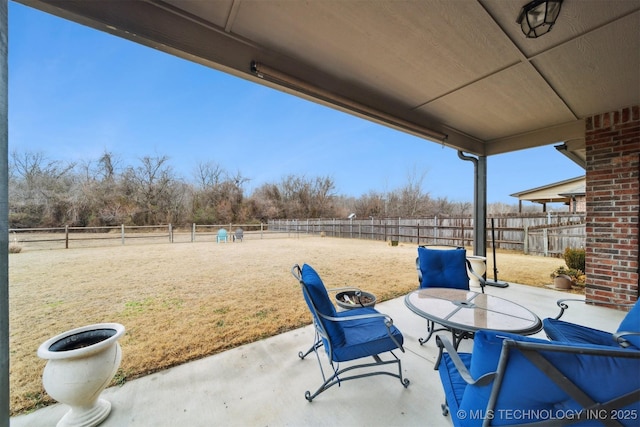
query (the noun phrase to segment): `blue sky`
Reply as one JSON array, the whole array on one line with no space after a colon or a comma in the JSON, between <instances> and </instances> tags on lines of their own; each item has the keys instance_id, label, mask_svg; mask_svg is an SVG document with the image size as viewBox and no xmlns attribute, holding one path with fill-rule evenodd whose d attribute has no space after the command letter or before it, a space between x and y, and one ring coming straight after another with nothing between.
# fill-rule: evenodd
<instances>
[{"instance_id":1,"label":"blue sky","mask_svg":"<svg viewBox=\"0 0 640 427\"><path fill-rule=\"evenodd\" d=\"M231 174L239 173L250 180L245 187L248 193L265 183L276 183L289 174L310 178L329 176L335 181L337 193L356 197L371 191L386 192L402 187L413 176L424 176L422 189L432 197L445 197L451 201L473 202L473 163L458 159L456 150L384 127L181 59L41 12L9 1L9 150L41 152L51 159L74 161L94 160L107 150L119 157L123 165L134 165L142 156L168 156L177 175L189 181L198 162L215 162ZM512 193L583 175L585 171L550 146L488 157L487 202L517 203Z\"/></svg>"}]
</instances>

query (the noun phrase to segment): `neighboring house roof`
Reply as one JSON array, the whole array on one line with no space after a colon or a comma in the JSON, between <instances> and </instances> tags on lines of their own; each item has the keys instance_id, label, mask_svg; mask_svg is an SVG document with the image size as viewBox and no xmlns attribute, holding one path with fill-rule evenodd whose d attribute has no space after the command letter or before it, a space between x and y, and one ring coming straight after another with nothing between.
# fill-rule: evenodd
<instances>
[{"instance_id":1,"label":"neighboring house roof","mask_svg":"<svg viewBox=\"0 0 640 427\"><path fill-rule=\"evenodd\" d=\"M515 197L522 201L522 200L540 203L561 202L568 203L573 196L585 195L586 176L578 177L558 182L535 188L511 194L510 196Z\"/></svg>"},{"instance_id":2,"label":"neighboring house roof","mask_svg":"<svg viewBox=\"0 0 640 427\"><path fill-rule=\"evenodd\" d=\"M557 195L562 196L570 197L575 196L586 196L586 186L584 178L583 177L583 182L571 189L563 193L560 193Z\"/></svg>"}]
</instances>

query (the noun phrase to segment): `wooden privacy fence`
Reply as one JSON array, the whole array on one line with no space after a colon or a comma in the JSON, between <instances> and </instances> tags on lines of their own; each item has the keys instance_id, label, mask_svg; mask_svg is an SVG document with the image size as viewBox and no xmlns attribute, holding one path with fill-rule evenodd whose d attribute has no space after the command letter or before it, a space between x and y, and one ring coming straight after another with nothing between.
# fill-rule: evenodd
<instances>
[{"instance_id":1,"label":"wooden privacy fence","mask_svg":"<svg viewBox=\"0 0 640 427\"><path fill-rule=\"evenodd\" d=\"M566 248L584 248L586 236L585 223L580 224L575 224L561 225L553 227L536 226L524 229L524 245L523 252L526 254L533 254L558 257L562 256Z\"/></svg>"},{"instance_id":2,"label":"wooden privacy fence","mask_svg":"<svg viewBox=\"0 0 640 427\"><path fill-rule=\"evenodd\" d=\"M461 217L437 216L432 218L410 219L394 218L338 219L269 220L269 230L274 231L303 234L314 234L335 237L390 241L392 245L400 242L421 244L451 245L472 247L474 238L473 217ZM491 216L487 219L487 236L488 248L494 244L497 249L520 251L526 254L550 256L560 256L566 247L585 248L585 215L572 213L540 213L524 215L510 214Z\"/></svg>"}]
</instances>

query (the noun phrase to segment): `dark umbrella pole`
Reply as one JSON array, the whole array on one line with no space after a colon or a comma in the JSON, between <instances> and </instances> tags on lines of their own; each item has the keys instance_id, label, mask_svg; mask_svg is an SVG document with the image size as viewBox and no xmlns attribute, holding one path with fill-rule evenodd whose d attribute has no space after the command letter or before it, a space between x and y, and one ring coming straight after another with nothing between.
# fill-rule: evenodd
<instances>
[{"instance_id":1,"label":"dark umbrella pole","mask_svg":"<svg viewBox=\"0 0 640 427\"><path fill-rule=\"evenodd\" d=\"M496 260L495 234L494 223L494 218L491 218L491 234L492 242L493 264L494 280L486 280L486 285L496 287L505 288L510 285L506 282L498 280L498 272Z\"/></svg>"}]
</instances>

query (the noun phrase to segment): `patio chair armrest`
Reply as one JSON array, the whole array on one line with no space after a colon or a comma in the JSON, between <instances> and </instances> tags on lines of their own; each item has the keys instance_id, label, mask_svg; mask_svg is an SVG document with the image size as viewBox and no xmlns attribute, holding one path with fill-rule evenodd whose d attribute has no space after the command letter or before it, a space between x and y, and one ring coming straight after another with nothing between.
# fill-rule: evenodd
<instances>
[{"instance_id":1,"label":"patio chair armrest","mask_svg":"<svg viewBox=\"0 0 640 427\"><path fill-rule=\"evenodd\" d=\"M555 318L556 319L560 319L564 313L569 307L566 303L568 301L573 301L585 303L585 299L576 299L569 298L565 299L560 299L555 302L561 310ZM606 305L614 306L619 307L629 307L629 308L634 306L634 304L624 303L606 303Z\"/></svg>"},{"instance_id":2,"label":"patio chair armrest","mask_svg":"<svg viewBox=\"0 0 640 427\"><path fill-rule=\"evenodd\" d=\"M326 315L322 313L318 312L321 317L330 321L340 322L354 320L358 320L374 318L385 318L385 323L389 329L393 325L393 321L391 317L385 314L379 312L367 314L359 314L350 316L348 315L340 317L334 317Z\"/></svg>"},{"instance_id":3,"label":"patio chair armrest","mask_svg":"<svg viewBox=\"0 0 640 427\"><path fill-rule=\"evenodd\" d=\"M640 332L626 331L620 331L613 334L612 335L613 339L622 347L626 348L630 346L631 345L625 337L628 336L633 335L631 336L636 336L640 335Z\"/></svg>"},{"instance_id":4,"label":"patio chair armrest","mask_svg":"<svg viewBox=\"0 0 640 427\"><path fill-rule=\"evenodd\" d=\"M361 289L356 287L341 287L339 288L331 288L327 289L327 292L337 292L350 291L361 292Z\"/></svg>"},{"instance_id":5,"label":"patio chair armrest","mask_svg":"<svg viewBox=\"0 0 640 427\"><path fill-rule=\"evenodd\" d=\"M556 301L557 306L559 307L560 311L556 317L553 319L560 319L563 315L566 309L570 308L569 307L566 303L567 301L571 301L580 302L584 303L586 301L583 299L560 299Z\"/></svg>"},{"instance_id":6,"label":"patio chair armrest","mask_svg":"<svg viewBox=\"0 0 640 427\"><path fill-rule=\"evenodd\" d=\"M434 369L437 370L444 351L446 350L450 358L461 377L467 384L472 385L483 386L489 384L496 377L496 372L490 372L483 375L477 379L474 379L457 352L457 351L451 342L445 337L436 334L436 343L439 348L439 355Z\"/></svg>"},{"instance_id":7,"label":"patio chair armrest","mask_svg":"<svg viewBox=\"0 0 640 427\"><path fill-rule=\"evenodd\" d=\"M299 282L301 281L302 274L301 272L301 268L299 264L294 264L291 269L291 273L295 279Z\"/></svg>"},{"instance_id":8,"label":"patio chair armrest","mask_svg":"<svg viewBox=\"0 0 640 427\"><path fill-rule=\"evenodd\" d=\"M486 281L484 277L476 272L474 270L471 263L467 258L466 260L467 268L472 275L477 278L480 283L482 293L484 293L484 289L486 285Z\"/></svg>"}]
</instances>

